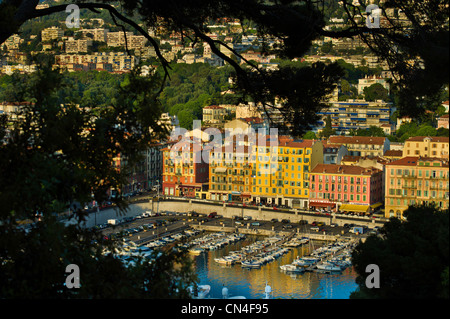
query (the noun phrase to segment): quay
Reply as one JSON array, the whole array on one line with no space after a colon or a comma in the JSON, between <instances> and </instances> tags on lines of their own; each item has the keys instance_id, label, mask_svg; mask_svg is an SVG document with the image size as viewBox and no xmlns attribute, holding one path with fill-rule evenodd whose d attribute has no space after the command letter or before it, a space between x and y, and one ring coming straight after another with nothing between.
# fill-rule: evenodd
<instances>
[{"instance_id":1,"label":"quay","mask_svg":"<svg viewBox=\"0 0 450 319\"><path fill-rule=\"evenodd\" d=\"M252 228L248 227L235 227L217 226L197 224L196 226L195 224L190 226L195 229L212 232L237 232L248 235L276 236L292 236L295 234L302 237L307 237L312 240L327 241L331 242L344 239L347 238L339 235L335 235L318 233L285 231L277 231L265 229ZM360 239L364 241L364 237Z\"/></svg>"}]
</instances>

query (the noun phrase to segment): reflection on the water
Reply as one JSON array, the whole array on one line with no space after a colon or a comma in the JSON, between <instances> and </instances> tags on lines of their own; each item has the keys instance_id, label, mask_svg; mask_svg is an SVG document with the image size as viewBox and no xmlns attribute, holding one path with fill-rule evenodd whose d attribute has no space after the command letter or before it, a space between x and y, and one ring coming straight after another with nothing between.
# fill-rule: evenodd
<instances>
[{"instance_id":1,"label":"reflection on the water","mask_svg":"<svg viewBox=\"0 0 450 319\"><path fill-rule=\"evenodd\" d=\"M246 239L230 245L218 250L208 251L197 256L192 256L195 260L199 280L201 284L211 285L210 298L222 298L221 290L224 286L228 288L230 296L242 295L249 299L259 299L264 297L264 290L267 282L271 287L273 298L287 299L291 298L296 299L306 298L311 299L347 299L352 291L356 290L357 286L355 282L356 273L350 267L338 274L326 274L311 272L295 275L281 272L279 266L290 263L298 256L308 255L312 249L317 248L320 242L315 242L315 247L308 245L290 249L288 253L258 269L244 269L239 264L231 265L225 265L215 262L214 258L225 256L231 251L238 250L243 246L249 244L262 237L248 236Z\"/></svg>"}]
</instances>

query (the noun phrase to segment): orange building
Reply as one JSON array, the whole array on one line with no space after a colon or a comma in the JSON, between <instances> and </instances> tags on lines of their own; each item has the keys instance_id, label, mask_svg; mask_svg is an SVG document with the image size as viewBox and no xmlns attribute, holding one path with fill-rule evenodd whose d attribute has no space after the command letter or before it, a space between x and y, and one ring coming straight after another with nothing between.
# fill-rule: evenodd
<instances>
[{"instance_id":1,"label":"orange building","mask_svg":"<svg viewBox=\"0 0 450 319\"><path fill-rule=\"evenodd\" d=\"M396 217L403 218L403 213L410 205L434 203L440 208L445 209L449 209L449 164L448 159L420 157L406 157L392 162L386 165L385 200L385 217Z\"/></svg>"}]
</instances>

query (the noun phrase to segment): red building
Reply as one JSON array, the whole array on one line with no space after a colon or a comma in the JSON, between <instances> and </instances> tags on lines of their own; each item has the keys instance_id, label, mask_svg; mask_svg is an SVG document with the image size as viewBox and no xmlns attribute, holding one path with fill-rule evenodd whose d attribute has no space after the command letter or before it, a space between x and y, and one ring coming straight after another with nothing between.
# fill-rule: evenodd
<instances>
[{"instance_id":1,"label":"red building","mask_svg":"<svg viewBox=\"0 0 450 319\"><path fill-rule=\"evenodd\" d=\"M202 156L203 151L209 154L202 146L200 142L196 143L195 141L190 140L186 141L180 141L171 147L163 149L163 172L162 191L164 195L173 196L189 197L196 198L196 193L201 191L208 187L209 172L208 155Z\"/></svg>"}]
</instances>

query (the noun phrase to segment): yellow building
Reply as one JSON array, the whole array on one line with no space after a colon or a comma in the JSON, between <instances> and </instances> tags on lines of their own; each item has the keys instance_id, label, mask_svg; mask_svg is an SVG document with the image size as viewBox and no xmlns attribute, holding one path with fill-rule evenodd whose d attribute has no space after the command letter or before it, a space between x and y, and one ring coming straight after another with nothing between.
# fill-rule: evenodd
<instances>
[{"instance_id":1,"label":"yellow building","mask_svg":"<svg viewBox=\"0 0 450 319\"><path fill-rule=\"evenodd\" d=\"M403 157L414 156L430 157L441 158L449 158L449 137L431 137L418 136L409 138L405 141L403 151Z\"/></svg>"},{"instance_id":2,"label":"yellow building","mask_svg":"<svg viewBox=\"0 0 450 319\"><path fill-rule=\"evenodd\" d=\"M385 193L385 217L396 217L403 218L403 213L410 205L426 203L434 203L440 208L445 209L449 209L449 163L447 159L419 157L406 157L392 162L386 165Z\"/></svg>"},{"instance_id":3,"label":"yellow building","mask_svg":"<svg viewBox=\"0 0 450 319\"><path fill-rule=\"evenodd\" d=\"M249 161L249 146L239 145L233 143L211 151L209 157L209 192L211 200L228 201L249 202L251 197L251 184L252 180L251 175L252 171L252 167Z\"/></svg>"},{"instance_id":4,"label":"yellow building","mask_svg":"<svg viewBox=\"0 0 450 319\"><path fill-rule=\"evenodd\" d=\"M278 142L276 153L274 148L270 146L268 141L265 145L254 145L252 151L252 161L253 165L252 176L252 201L257 203L281 205L296 208L308 208L309 186L309 174L316 165L323 162L323 145L320 141L312 140L294 141L291 139L284 139L280 138Z\"/></svg>"}]
</instances>

